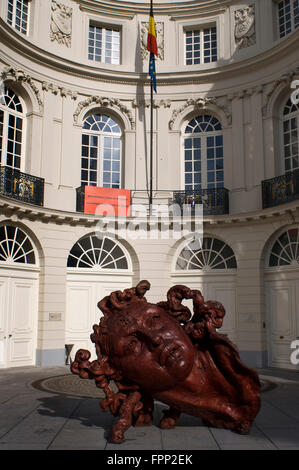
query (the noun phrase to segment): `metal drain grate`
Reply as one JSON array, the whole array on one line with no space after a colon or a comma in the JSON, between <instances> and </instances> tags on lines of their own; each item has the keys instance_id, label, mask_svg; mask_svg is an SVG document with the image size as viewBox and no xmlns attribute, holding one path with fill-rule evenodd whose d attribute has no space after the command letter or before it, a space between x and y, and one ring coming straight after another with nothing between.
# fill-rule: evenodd
<instances>
[{"instance_id":1,"label":"metal drain grate","mask_svg":"<svg viewBox=\"0 0 299 470\"><path fill-rule=\"evenodd\" d=\"M71 374L67 375L59 376L43 379L33 383L32 384L33 387L41 390L54 393L70 395L79 396L85 398L105 398L104 392L100 389L96 387L94 380L83 380L78 376L74 375Z\"/></svg>"}]
</instances>

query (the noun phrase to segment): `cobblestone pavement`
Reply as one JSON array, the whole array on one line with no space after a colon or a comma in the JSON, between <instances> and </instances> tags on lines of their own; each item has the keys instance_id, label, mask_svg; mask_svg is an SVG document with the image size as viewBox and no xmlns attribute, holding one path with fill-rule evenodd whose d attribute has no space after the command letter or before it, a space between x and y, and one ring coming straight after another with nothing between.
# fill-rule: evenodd
<instances>
[{"instance_id":1,"label":"cobblestone pavement","mask_svg":"<svg viewBox=\"0 0 299 470\"><path fill-rule=\"evenodd\" d=\"M109 413L102 412L98 404L103 392L96 389L93 382L81 380L69 373L69 366L40 368L36 367L29 367L0 370L0 450L144 450L237 450L299 450L299 371L281 371L277 369L264 369L258 371L263 383L262 406L249 435L239 435L227 430L204 427L199 419L182 413L177 427L172 430L162 430L157 426L165 405L157 401L155 409L154 425L146 428L130 428L126 433L126 441L120 445L107 443L107 436L115 418Z\"/></svg>"}]
</instances>

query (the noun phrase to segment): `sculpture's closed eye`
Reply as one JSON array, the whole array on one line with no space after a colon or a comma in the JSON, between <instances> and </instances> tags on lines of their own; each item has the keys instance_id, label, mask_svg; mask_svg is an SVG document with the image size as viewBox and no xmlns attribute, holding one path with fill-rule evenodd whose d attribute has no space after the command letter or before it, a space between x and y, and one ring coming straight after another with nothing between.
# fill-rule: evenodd
<instances>
[{"instance_id":1,"label":"sculpture's closed eye","mask_svg":"<svg viewBox=\"0 0 299 470\"><path fill-rule=\"evenodd\" d=\"M146 318L145 323L146 327L153 329L161 328L162 327L162 323L161 318L159 314L154 314Z\"/></svg>"},{"instance_id":2,"label":"sculpture's closed eye","mask_svg":"<svg viewBox=\"0 0 299 470\"><path fill-rule=\"evenodd\" d=\"M139 352L141 348L141 344L138 338L137 337L132 335L126 339L126 341L123 347L123 354L126 355L137 353Z\"/></svg>"}]
</instances>

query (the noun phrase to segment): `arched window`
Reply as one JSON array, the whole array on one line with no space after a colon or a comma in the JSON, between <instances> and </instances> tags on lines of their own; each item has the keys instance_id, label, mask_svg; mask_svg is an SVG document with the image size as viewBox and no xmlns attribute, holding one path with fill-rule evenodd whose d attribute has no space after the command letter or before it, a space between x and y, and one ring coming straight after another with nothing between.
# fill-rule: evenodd
<instances>
[{"instance_id":1,"label":"arched window","mask_svg":"<svg viewBox=\"0 0 299 470\"><path fill-rule=\"evenodd\" d=\"M290 98L286 104L283 110L283 138L284 158L284 162L285 172L291 171L299 168L298 139L299 110L299 106L292 103Z\"/></svg>"},{"instance_id":2,"label":"arched window","mask_svg":"<svg viewBox=\"0 0 299 470\"><path fill-rule=\"evenodd\" d=\"M85 119L83 124L82 145L81 170L81 185L97 186L109 188L121 188L121 130L119 125L110 117L104 114L92 114Z\"/></svg>"},{"instance_id":3,"label":"arched window","mask_svg":"<svg viewBox=\"0 0 299 470\"><path fill-rule=\"evenodd\" d=\"M123 250L117 242L109 238L105 237L101 238L95 235L91 235L83 238L76 243L72 248L68 257L67 266L71 268L108 269L123 269L128 270L128 263L126 255Z\"/></svg>"},{"instance_id":4,"label":"arched window","mask_svg":"<svg viewBox=\"0 0 299 470\"><path fill-rule=\"evenodd\" d=\"M22 105L18 96L10 88L4 87L4 91L0 96L0 161L2 165L17 169L21 169L22 165L22 146L24 122L24 114Z\"/></svg>"},{"instance_id":5,"label":"arched window","mask_svg":"<svg viewBox=\"0 0 299 470\"><path fill-rule=\"evenodd\" d=\"M31 241L28 235L23 231L19 228L13 226L5 225L0 227L0 262L16 263L29 264L36 264L34 249Z\"/></svg>"},{"instance_id":6,"label":"arched window","mask_svg":"<svg viewBox=\"0 0 299 470\"><path fill-rule=\"evenodd\" d=\"M222 241L218 239L209 237L205 237L203 240L197 239L190 241L181 251L177 259L176 266L176 270L205 270L207 271L219 269L233 269L237 268L236 258L232 249Z\"/></svg>"},{"instance_id":7,"label":"arched window","mask_svg":"<svg viewBox=\"0 0 299 470\"><path fill-rule=\"evenodd\" d=\"M221 124L217 118L210 115L201 115L191 120L186 127L184 131L184 166L185 190L195 190L220 188L224 187L224 174L223 151L223 137Z\"/></svg>"},{"instance_id":8,"label":"arched window","mask_svg":"<svg viewBox=\"0 0 299 470\"><path fill-rule=\"evenodd\" d=\"M275 242L272 247L269 259L269 267L290 266L290 265L298 267L299 263L299 228L292 228L282 234Z\"/></svg>"}]
</instances>

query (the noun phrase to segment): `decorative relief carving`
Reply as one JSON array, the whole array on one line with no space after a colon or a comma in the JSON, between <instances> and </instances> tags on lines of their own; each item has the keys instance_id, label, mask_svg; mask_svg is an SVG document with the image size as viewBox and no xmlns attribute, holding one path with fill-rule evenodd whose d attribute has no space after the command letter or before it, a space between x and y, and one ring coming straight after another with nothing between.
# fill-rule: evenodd
<instances>
[{"instance_id":1,"label":"decorative relief carving","mask_svg":"<svg viewBox=\"0 0 299 470\"><path fill-rule=\"evenodd\" d=\"M54 0L52 0L52 7L50 30L50 37L51 41L56 41L60 44L63 44L70 48L71 44L72 22L72 8L65 6L65 5Z\"/></svg>"},{"instance_id":2,"label":"decorative relief carving","mask_svg":"<svg viewBox=\"0 0 299 470\"><path fill-rule=\"evenodd\" d=\"M118 110L126 115L131 125L131 129L135 129L135 121L132 112L123 104L122 104L120 100L115 98L102 97L98 96L92 96L80 102L79 102L75 112L73 113L74 122L77 123L79 115L83 109L88 107L93 104L108 108L117 108Z\"/></svg>"},{"instance_id":3,"label":"decorative relief carving","mask_svg":"<svg viewBox=\"0 0 299 470\"><path fill-rule=\"evenodd\" d=\"M184 112L187 107L192 106L196 109L202 110L204 111L208 110L210 105L214 105L215 106L222 111L225 115L229 125L230 125L232 121L231 110L231 106L228 102L226 103L221 103L219 98L199 98L195 99L191 98L186 100L184 104L180 107L174 110L172 114L171 118L169 122L169 129L172 130L174 126L175 121L180 114Z\"/></svg>"},{"instance_id":4,"label":"decorative relief carving","mask_svg":"<svg viewBox=\"0 0 299 470\"><path fill-rule=\"evenodd\" d=\"M282 74L281 77L274 81L270 84L268 84L267 89L265 93L265 102L263 108L263 116L266 117L270 115L271 114L270 105L271 99L272 97L275 93L278 88L283 84L286 86L290 86L291 82L293 81L294 77L299 76L299 66L293 70L289 72Z\"/></svg>"},{"instance_id":5,"label":"decorative relief carving","mask_svg":"<svg viewBox=\"0 0 299 470\"><path fill-rule=\"evenodd\" d=\"M38 102L40 110L41 112L43 109L43 102L41 98L39 89L38 88L34 82L31 76L27 74L23 71L12 67L6 67L2 73L1 74L1 81L10 80L18 82L24 82L28 84L34 93Z\"/></svg>"},{"instance_id":6,"label":"decorative relief carving","mask_svg":"<svg viewBox=\"0 0 299 470\"><path fill-rule=\"evenodd\" d=\"M246 8L240 9L235 11L235 42L238 49L249 47L255 44L256 42L255 14L255 5L251 5Z\"/></svg>"},{"instance_id":7,"label":"decorative relief carving","mask_svg":"<svg viewBox=\"0 0 299 470\"><path fill-rule=\"evenodd\" d=\"M150 99L144 100L146 99L134 99L132 102L132 107L135 108L139 108L144 107L149 108L151 103L151 101ZM169 100L163 100L157 101L159 100L153 100L153 107L156 108L164 107L165 108L170 108L171 104L171 101Z\"/></svg>"},{"instance_id":8,"label":"decorative relief carving","mask_svg":"<svg viewBox=\"0 0 299 470\"><path fill-rule=\"evenodd\" d=\"M69 96L72 98L70 99L76 100L78 96L78 92L77 91L73 91L64 87L61 87L52 83L43 82L42 85L42 89L45 91L50 91L55 95L61 94L60 95L61 97L65 97Z\"/></svg>"},{"instance_id":9,"label":"decorative relief carving","mask_svg":"<svg viewBox=\"0 0 299 470\"><path fill-rule=\"evenodd\" d=\"M164 23L162 22L155 22L157 41L158 53L158 57L160 60L164 60ZM147 49L148 26L148 22L141 22L141 51L142 59L146 59L147 58L149 53Z\"/></svg>"}]
</instances>

